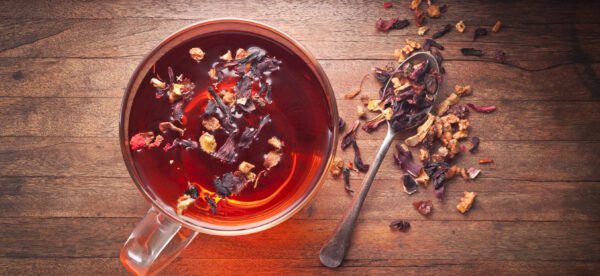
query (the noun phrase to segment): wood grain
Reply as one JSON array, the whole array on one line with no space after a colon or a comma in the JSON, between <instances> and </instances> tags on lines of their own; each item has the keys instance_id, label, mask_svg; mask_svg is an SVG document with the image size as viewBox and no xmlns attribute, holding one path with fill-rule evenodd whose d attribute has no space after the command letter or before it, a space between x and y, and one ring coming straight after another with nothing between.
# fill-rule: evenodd
<instances>
[{"instance_id":1,"label":"wood grain","mask_svg":"<svg viewBox=\"0 0 600 276\"><path fill-rule=\"evenodd\" d=\"M258 234L236 237L201 236L165 271L164 275L230 274L236 272L271 275L474 274L509 275L552 274L598 274L600 270L600 131L600 31L600 1L452 1L441 19L429 20L430 34L419 38L406 2L394 2L394 8L385 11L379 1L175 1L29 1L7 0L0 4L0 156L0 275L61 274L127 275L117 258L119 248L150 205L136 189L123 164L117 134L120 101L130 76L144 54L172 32L203 19L234 16L258 20L278 28L300 41L315 55L326 72L334 88L341 116L348 122L354 121L357 101L342 99L373 66L383 66L392 60L393 49L402 47L406 38L421 41L443 25L465 20L467 33L452 32L442 38L445 74L442 96L451 91L456 84L470 84L475 92L461 102L498 105L495 114L471 114L472 134L482 138L480 152L463 154L456 163L483 169L477 181L449 180L444 201L435 200L430 186L411 196L404 193L399 179L402 173L393 163L390 155L384 162L361 213L347 260L335 271L320 266L316 253L352 199L344 192L342 181L329 175L315 200L290 220L277 227ZM379 130L369 135L360 130L358 140L365 162L370 163L385 132ZM378 18L401 17L412 21L408 28L387 33L376 33L373 22ZM471 212L461 216L454 208L464 190L480 193ZM490 27L498 19L503 22L503 30L472 42L472 32L475 26ZM434 212L425 218L412 209L412 200L433 199ZM412 229L406 233L390 231L387 223L399 217L411 221ZM458 50L463 47L480 48L487 54L481 58L463 57ZM378 84L370 78L361 94L376 97ZM495 50L507 52L508 64L497 64L491 59ZM357 189L363 174L351 173L351 185ZM495 166L477 165L479 158L494 158ZM351 161L353 152L340 150L338 156Z\"/></svg>"}]
</instances>

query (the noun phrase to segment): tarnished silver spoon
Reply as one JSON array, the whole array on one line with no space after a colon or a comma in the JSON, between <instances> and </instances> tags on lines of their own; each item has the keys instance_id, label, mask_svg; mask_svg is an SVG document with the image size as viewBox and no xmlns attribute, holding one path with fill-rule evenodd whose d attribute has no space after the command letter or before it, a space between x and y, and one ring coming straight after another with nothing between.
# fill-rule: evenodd
<instances>
[{"instance_id":1,"label":"tarnished silver spoon","mask_svg":"<svg viewBox=\"0 0 600 276\"><path fill-rule=\"evenodd\" d=\"M398 130L394 130L389 121L387 121L388 128L387 133L379 150L364 178L360 189L352 201L351 206L347 211L330 238L320 250L320 262L327 267L338 267L342 262L350 243L352 234L358 215L376 174L395 136L400 132L409 128ZM433 66L435 71L440 72L439 64L434 56L428 52L419 52L410 56L397 67L400 68L408 62L414 64L420 61L424 62L429 60L429 66ZM384 88L384 91L391 84L391 76ZM434 100L440 85L438 83L434 94ZM426 109L428 113L433 106L433 104Z\"/></svg>"}]
</instances>

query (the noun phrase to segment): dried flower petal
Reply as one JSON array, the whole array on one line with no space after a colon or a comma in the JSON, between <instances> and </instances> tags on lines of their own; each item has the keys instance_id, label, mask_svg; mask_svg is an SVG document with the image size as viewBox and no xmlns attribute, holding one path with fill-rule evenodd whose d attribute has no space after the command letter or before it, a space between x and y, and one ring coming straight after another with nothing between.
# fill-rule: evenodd
<instances>
[{"instance_id":1,"label":"dried flower petal","mask_svg":"<svg viewBox=\"0 0 600 276\"><path fill-rule=\"evenodd\" d=\"M344 130L346 126L346 122L341 118L339 118L338 123L338 127L339 131L343 131Z\"/></svg>"},{"instance_id":2,"label":"dried flower petal","mask_svg":"<svg viewBox=\"0 0 600 276\"><path fill-rule=\"evenodd\" d=\"M490 113L496 110L496 106L495 105L481 106L476 106L471 103L468 103L467 106L468 106L475 111L481 113Z\"/></svg>"},{"instance_id":3,"label":"dried flower petal","mask_svg":"<svg viewBox=\"0 0 600 276\"><path fill-rule=\"evenodd\" d=\"M408 20L401 20L398 18L393 18L388 20L384 20L380 18L376 21L376 22L375 26L377 30L382 32L386 32L393 29L402 29L408 26L409 26L409 24Z\"/></svg>"},{"instance_id":4,"label":"dried flower petal","mask_svg":"<svg viewBox=\"0 0 600 276\"><path fill-rule=\"evenodd\" d=\"M191 57L191 58L197 62L199 62L204 58L205 54L202 50L201 48L196 47L189 49L189 53Z\"/></svg>"},{"instance_id":5,"label":"dried flower petal","mask_svg":"<svg viewBox=\"0 0 600 276\"><path fill-rule=\"evenodd\" d=\"M363 163L363 161L360 155L360 151L358 147L357 142L354 140L352 143L352 144L354 151L354 164L359 171L363 172L367 172L369 169L369 165Z\"/></svg>"},{"instance_id":6,"label":"dried flower petal","mask_svg":"<svg viewBox=\"0 0 600 276\"><path fill-rule=\"evenodd\" d=\"M243 148L247 148L251 145L253 141L257 139L258 135L264 126L271 121L270 116L271 115L265 115L260 119L259 126L255 129L256 128L247 127L242 134L240 140L238 144L238 147Z\"/></svg>"},{"instance_id":7,"label":"dried flower petal","mask_svg":"<svg viewBox=\"0 0 600 276\"><path fill-rule=\"evenodd\" d=\"M476 193L472 192L467 192L465 191L463 196L460 201L456 207L460 213L464 214L465 213L470 210L475 199L476 195Z\"/></svg>"},{"instance_id":8,"label":"dried flower petal","mask_svg":"<svg viewBox=\"0 0 600 276\"><path fill-rule=\"evenodd\" d=\"M452 30L452 26L451 24L447 24L441 29L437 32L432 35L432 38L435 39L439 38L443 36Z\"/></svg>"},{"instance_id":9,"label":"dried flower petal","mask_svg":"<svg viewBox=\"0 0 600 276\"><path fill-rule=\"evenodd\" d=\"M423 50L428 51L432 50L432 48L437 48L441 50L443 50L445 49L443 45L432 39L426 39L423 45Z\"/></svg>"},{"instance_id":10,"label":"dried flower petal","mask_svg":"<svg viewBox=\"0 0 600 276\"><path fill-rule=\"evenodd\" d=\"M366 116L366 113L363 107L359 105L357 106L356 107L356 113L359 118L362 118Z\"/></svg>"},{"instance_id":11,"label":"dried flower petal","mask_svg":"<svg viewBox=\"0 0 600 276\"><path fill-rule=\"evenodd\" d=\"M466 27L463 21L464 20L460 20L460 21L456 23L455 27L458 32L463 33Z\"/></svg>"},{"instance_id":12,"label":"dried flower petal","mask_svg":"<svg viewBox=\"0 0 600 276\"><path fill-rule=\"evenodd\" d=\"M280 161L281 159L281 153L274 151L270 151L272 152L267 153L264 158L264 164L263 164L266 169L269 169L276 166Z\"/></svg>"},{"instance_id":13,"label":"dried flower petal","mask_svg":"<svg viewBox=\"0 0 600 276\"><path fill-rule=\"evenodd\" d=\"M480 50L473 48L461 48L461 53L466 56L483 56L484 54L482 50Z\"/></svg>"},{"instance_id":14,"label":"dried flower petal","mask_svg":"<svg viewBox=\"0 0 600 276\"><path fill-rule=\"evenodd\" d=\"M474 179L480 174L481 170L480 169L472 168L472 167L468 169L467 168L466 172L468 176L470 179Z\"/></svg>"},{"instance_id":15,"label":"dried flower petal","mask_svg":"<svg viewBox=\"0 0 600 276\"><path fill-rule=\"evenodd\" d=\"M218 195L223 198L227 197L233 194L236 195L240 193L246 186L248 182L244 175L240 173L236 174L230 172L223 174L220 178L216 178L213 183L213 184Z\"/></svg>"},{"instance_id":16,"label":"dried flower petal","mask_svg":"<svg viewBox=\"0 0 600 276\"><path fill-rule=\"evenodd\" d=\"M342 149L346 149L349 146L355 141L357 132L360 122L360 121L356 120L352 128L343 136L341 143L341 147Z\"/></svg>"},{"instance_id":17,"label":"dried flower petal","mask_svg":"<svg viewBox=\"0 0 600 276\"><path fill-rule=\"evenodd\" d=\"M391 229L397 230L405 232L410 228L410 224L408 221L402 220L394 220L396 221L392 221L389 226L390 226Z\"/></svg>"},{"instance_id":18,"label":"dried flower petal","mask_svg":"<svg viewBox=\"0 0 600 276\"><path fill-rule=\"evenodd\" d=\"M413 204L414 208L422 215L426 216L430 214L433 208L433 204L432 204L431 200L421 200L423 201L419 201L413 202Z\"/></svg>"},{"instance_id":19,"label":"dried flower petal","mask_svg":"<svg viewBox=\"0 0 600 276\"><path fill-rule=\"evenodd\" d=\"M417 185L416 181L410 176L411 175L405 174L402 179L403 181L403 187L405 192L410 195L413 194L418 191Z\"/></svg>"},{"instance_id":20,"label":"dried flower petal","mask_svg":"<svg viewBox=\"0 0 600 276\"><path fill-rule=\"evenodd\" d=\"M219 150L211 155L222 162L228 163L230 164L234 163L237 159L238 154L237 154L236 150L235 139L237 132L232 132L224 143L219 149Z\"/></svg>"},{"instance_id":21,"label":"dried flower petal","mask_svg":"<svg viewBox=\"0 0 600 276\"><path fill-rule=\"evenodd\" d=\"M500 28L501 28L502 24L500 20L496 21L496 22L492 28L492 32L496 33L499 32Z\"/></svg>"},{"instance_id":22,"label":"dried flower petal","mask_svg":"<svg viewBox=\"0 0 600 276\"><path fill-rule=\"evenodd\" d=\"M203 127L210 131L215 131L222 128L221 127L219 120L215 117L209 117L204 119L203 118L202 123Z\"/></svg>"},{"instance_id":23,"label":"dried flower petal","mask_svg":"<svg viewBox=\"0 0 600 276\"><path fill-rule=\"evenodd\" d=\"M471 140L472 146L470 150L469 148L469 152L474 153L476 153L478 150L480 142L480 138L476 136L472 137Z\"/></svg>"},{"instance_id":24,"label":"dried flower petal","mask_svg":"<svg viewBox=\"0 0 600 276\"><path fill-rule=\"evenodd\" d=\"M387 9L392 8L393 4L390 2L384 2L384 9Z\"/></svg>"},{"instance_id":25,"label":"dried flower petal","mask_svg":"<svg viewBox=\"0 0 600 276\"><path fill-rule=\"evenodd\" d=\"M420 164L413 159L412 153L405 145L398 143L396 145L397 153L393 154L395 162L399 167L415 177L419 176L419 174L422 168L421 164Z\"/></svg>"},{"instance_id":26,"label":"dried flower petal","mask_svg":"<svg viewBox=\"0 0 600 276\"><path fill-rule=\"evenodd\" d=\"M475 29L474 33L473 40L475 40L479 37L484 36L486 36L488 33L487 29L480 27L479 27Z\"/></svg>"},{"instance_id":27,"label":"dried flower petal","mask_svg":"<svg viewBox=\"0 0 600 276\"><path fill-rule=\"evenodd\" d=\"M457 116L457 117L462 119L466 118L469 114L469 110L466 106L457 104L453 104L455 105L450 106L443 115L446 115L451 114Z\"/></svg>"},{"instance_id":28,"label":"dried flower petal","mask_svg":"<svg viewBox=\"0 0 600 276\"><path fill-rule=\"evenodd\" d=\"M351 194L355 191L352 189L351 190L350 181L350 172L349 168L344 167L342 171L344 183L344 188L347 193Z\"/></svg>"},{"instance_id":29,"label":"dried flower petal","mask_svg":"<svg viewBox=\"0 0 600 276\"><path fill-rule=\"evenodd\" d=\"M184 135L185 129L182 129L176 126L171 122L163 122L159 124L159 127L160 131L164 133L168 131L169 130L177 132L181 136L183 136Z\"/></svg>"},{"instance_id":30,"label":"dried flower petal","mask_svg":"<svg viewBox=\"0 0 600 276\"><path fill-rule=\"evenodd\" d=\"M424 26L425 17L425 13L419 9L417 8L413 10L414 20L415 18L415 23L417 27L421 27Z\"/></svg>"},{"instance_id":31,"label":"dried flower petal","mask_svg":"<svg viewBox=\"0 0 600 276\"><path fill-rule=\"evenodd\" d=\"M215 200L212 198L208 196L210 195L205 195L205 199L207 203L211 210L211 212L214 216L216 214L217 210L217 206Z\"/></svg>"}]
</instances>

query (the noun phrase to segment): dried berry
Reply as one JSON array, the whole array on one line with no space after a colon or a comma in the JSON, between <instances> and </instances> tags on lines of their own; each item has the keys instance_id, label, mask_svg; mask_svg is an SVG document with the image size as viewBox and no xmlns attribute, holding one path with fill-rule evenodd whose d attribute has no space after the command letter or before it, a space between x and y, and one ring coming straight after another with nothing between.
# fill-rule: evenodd
<instances>
[{"instance_id":1,"label":"dried berry","mask_svg":"<svg viewBox=\"0 0 600 276\"><path fill-rule=\"evenodd\" d=\"M475 106L474 104L470 103L468 103L467 106L468 106L475 111L481 113L490 113L496 110L496 106L495 105L481 106Z\"/></svg>"},{"instance_id":2,"label":"dried berry","mask_svg":"<svg viewBox=\"0 0 600 276\"><path fill-rule=\"evenodd\" d=\"M463 196L460 201L457 205L456 207L459 212L463 214L470 210L475 199L476 195L476 193L472 192L467 192L465 191Z\"/></svg>"},{"instance_id":3,"label":"dried berry","mask_svg":"<svg viewBox=\"0 0 600 276\"><path fill-rule=\"evenodd\" d=\"M351 194L355 191L351 189L350 182L350 172L349 168L344 167L342 171L343 178L344 182L344 188L347 193Z\"/></svg>"},{"instance_id":4,"label":"dried berry","mask_svg":"<svg viewBox=\"0 0 600 276\"><path fill-rule=\"evenodd\" d=\"M452 30L452 26L451 24L447 24L440 30L432 35L432 38L435 39L439 38L443 36Z\"/></svg>"},{"instance_id":5,"label":"dried berry","mask_svg":"<svg viewBox=\"0 0 600 276\"><path fill-rule=\"evenodd\" d=\"M482 50L480 50L473 48L461 48L460 50L463 55L468 56L483 56L484 54Z\"/></svg>"},{"instance_id":6,"label":"dried berry","mask_svg":"<svg viewBox=\"0 0 600 276\"><path fill-rule=\"evenodd\" d=\"M472 146L470 150L469 148L469 152L474 153L476 153L478 150L480 142L480 138L476 136L472 137L471 140Z\"/></svg>"},{"instance_id":7,"label":"dried berry","mask_svg":"<svg viewBox=\"0 0 600 276\"><path fill-rule=\"evenodd\" d=\"M480 27L479 27L475 29L474 33L473 40L475 40L480 37L482 36L486 36L488 33L487 29Z\"/></svg>"},{"instance_id":8,"label":"dried berry","mask_svg":"<svg viewBox=\"0 0 600 276\"><path fill-rule=\"evenodd\" d=\"M419 201L413 202L413 204L414 208L422 215L426 216L430 214L433 208L433 204L432 204L431 200L421 200L423 201Z\"/></svg>"},{"instance_id":9,"label":"dried berry","mask_svg":"<svg viewBox=\"0 0 600 276\"><path fill-rule=\"evenodd\" d=\"M404 191L408 194L410 195L418 191L417 184L416 182L410 175L406 174L402 177Z\"/></svg>"},{"instance_id":10,"label":"dried berry","mask_svg":"<svg viewBox=\"0 0 600 276\"><path fill-rule=\"evenodd\" d=\"M405 232L409 230L410 226L410 224L408 221L402 220L394 220L396 221L392 221L389 226L390 226L391 229L397 230Z\"/></svg>"},{"instance_id":11,"label":"dried berry","mask_svg":"<svg viewBox=\"0 0 600 276\"><path fill-rule=\"evenodd\" d=\"M359 149L356 141L354 140L352 143L352 144L354 151L354 163L357 169L362 172L367 172L369 168L369 165L363 163L363 161L360 154L360 150Z\"/></svg>"}]
</instances>

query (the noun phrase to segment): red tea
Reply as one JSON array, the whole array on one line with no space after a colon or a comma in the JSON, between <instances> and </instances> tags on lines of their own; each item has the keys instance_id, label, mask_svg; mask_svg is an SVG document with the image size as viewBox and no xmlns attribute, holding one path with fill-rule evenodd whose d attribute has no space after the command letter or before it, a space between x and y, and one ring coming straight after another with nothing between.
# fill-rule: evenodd
<instances>
[{"instance_id":1,"label":"red tea","mask_svg":"<svg viewBox=\"0 0 600 276\"><path fill-rule=\"evenodd\" d=\"M229 226L246 224L271 218L287 210L311 189L319 175L323 173L331 143L334 128L326 95L317 78L302 58L275 41L242 32L219 32L198 37L166 53L147 74L136 95L131 109L128 133L130 137L142 132L151 132L165 136L161 146L132 151L135 168L151 194L165 204L175 209L179 199L189 188L189 182L198 192L198 199L183 212L183 216L201 222ZM202 122L208 101L213 98L207 89L213 82L208 72L224 53L231 50L234 54L237 48L248 49L252 47L263 49L267 55L281 61L279 68L268 76L271 87L272 102L259 108L258 113L234 119L240 130L236 144L245 128L257 127L261 118L268 114L271 120L260 131L248 149L240 149L234 163L222 162L198 148L189 150L179 147L166 151L162 149L177 138L197 142L202 134L207 132ZM251 183L238 193L223 198L216 195L214 180L225 174L237 170L240 163L244 161L255 165L254 172L264 171L264 156L274 149L267 141L272 137L278 137L283 143L280 162L260 177L255 186ZM167 97L157 98L151 79L158 76L164 80L169 78L169 66L175 77L180 75L191 80L194 86L194 92L183 108L183 118L177 122L178 126L185 129L183 136L175 131L160 132L159 123L172 121L172 105ZM217 91L234 87L240 79L227 76L215 87ZM230 135L224 131L213 131L217 147L221 147ZM204 57L199 63L190 57L190 48L199 47L204 51ZM212 212L206 197L216 200L216 212ZM252 87L253 94L260 88Z\"/></svg>"}]
</instances>

